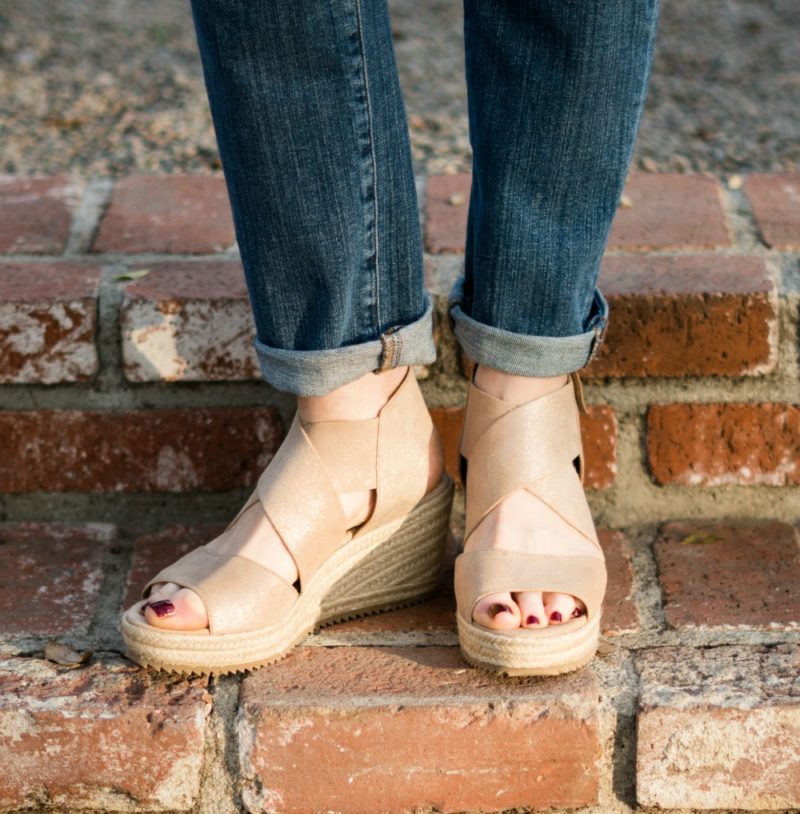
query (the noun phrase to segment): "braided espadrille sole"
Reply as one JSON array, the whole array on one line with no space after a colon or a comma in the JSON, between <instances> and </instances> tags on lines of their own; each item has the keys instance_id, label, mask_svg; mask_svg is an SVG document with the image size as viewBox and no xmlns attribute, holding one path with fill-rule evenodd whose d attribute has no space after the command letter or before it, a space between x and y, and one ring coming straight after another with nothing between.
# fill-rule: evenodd
<instances>
[{"instance_id":1,"label":"braided espadrille sole","mask_svg":"<svg viewBox=\"0 0 800 814\"><path fill-rule=\"evenodd\" d=\"M542 676L557 675L579 669L591 660L598 648L600 633L600 614L582 624L567 623L563 631L560 624L552 629L521 629L505 632L493 631L465 620L457 613L460 648L464 659L471 665L494 673L511 676L520 675Z\"/></svg>"},{"instance_id":2,"label":"braided espadrille sole","mask_svg":"<svg viewBox=\"0 0 800 814\"><path fill-rule=\"evenodd\" d=\"M120 620L120 629L130 658L143 666L186 674L227 674L255 669L280 660L315 629L335 622L401 607L424 599L434 591L440 580L453 494L453 483L445 473L439 484L403 519L386 524L341 546L314 574L280 624L257 630L213 636L207 629L192 631L173 631L156 628L144 621L138 612L141 602L131 607Z\"/></svg>"}]
</instances>

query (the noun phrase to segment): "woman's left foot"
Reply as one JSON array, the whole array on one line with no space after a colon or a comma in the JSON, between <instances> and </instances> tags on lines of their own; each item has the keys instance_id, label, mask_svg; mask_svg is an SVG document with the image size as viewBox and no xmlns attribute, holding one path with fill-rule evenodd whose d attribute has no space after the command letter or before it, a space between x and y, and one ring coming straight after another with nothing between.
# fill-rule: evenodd
<instances>
[{"instance_id":1,"label":"woman's left foot","mask_svg":"<svg viewBox=\"0 0 800 814\"><path fill-rule=\"evenodd\" d=\"M570 556L589 556L603 558L595 545L539 498L524 489L519 489L503 499L474 530L465 544L465 551L498 548L524 553ZM569 594L540 592L506 592L487 595L478 601L473 611L473 621L489 629L536 628L560 624L586 612L582 602ZM481 366L476 371L474 383L477 387L493 396L516 406L546 395L564 386L568 380L567 375L545 378L532 378L512 375Z\"/></svg>"}]
</instances>

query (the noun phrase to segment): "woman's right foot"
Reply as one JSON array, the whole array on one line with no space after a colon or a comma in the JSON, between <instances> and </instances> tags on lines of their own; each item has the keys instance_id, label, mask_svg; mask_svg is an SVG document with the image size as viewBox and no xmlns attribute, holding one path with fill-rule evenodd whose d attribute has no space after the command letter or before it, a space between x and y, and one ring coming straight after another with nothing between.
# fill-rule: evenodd
<instances>
[{"instance_id":1,"label":"woman's right foot","mask_svg":"<svg viewBox=\"0 0 800 814\"><path fill-rule=\"evenodd\" d=\"M403 381L407 367L401 367L378 374L369 373L323 397L298 398L298 413L304 422L369 419L377 416L380 410ZM299 578L294 560L263 511L247 510L231 528L207 544L206 548L215 553L237 554L252 560L274 572L291 585ZM143 610L144 619L155 627L177 630L196 630L208 627L208 619L203 602L196 592L172 582L154 584ZM347 527L352 529L366 522L374 508L375 490L339 493ZM430 440L427 491L432 489L442 480L443 458L440 441L434 430Z\"/></svg>"}]
</instances>

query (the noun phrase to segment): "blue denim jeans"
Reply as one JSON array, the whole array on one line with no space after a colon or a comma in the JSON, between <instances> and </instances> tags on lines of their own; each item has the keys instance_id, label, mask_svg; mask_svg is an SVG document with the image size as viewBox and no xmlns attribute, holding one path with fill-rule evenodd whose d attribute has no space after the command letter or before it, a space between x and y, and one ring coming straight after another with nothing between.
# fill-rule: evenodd
<instances>
[{"instance_id":1,"label":"blue denim jeans","mask_svg":"<svg viewBox=\"0 0 800 814\"><path fill-rule=\"evenodd\" d=\"M423 287L422 248L406 114L397 74L386 0L192 0L192 10L216 135L257 330L256 348L265 379L277 388L300 395L321 395L370 371L435 361L431 299ZM658 0L464 0L465 62L473 168L464 271L451 292L450 313L457 341L471 360L508 372L531 376L553 376L582 368L600 341L608 319L608 305L595 282L628 168L647 87L658 15Z\"/></svg>"}]
</instances>

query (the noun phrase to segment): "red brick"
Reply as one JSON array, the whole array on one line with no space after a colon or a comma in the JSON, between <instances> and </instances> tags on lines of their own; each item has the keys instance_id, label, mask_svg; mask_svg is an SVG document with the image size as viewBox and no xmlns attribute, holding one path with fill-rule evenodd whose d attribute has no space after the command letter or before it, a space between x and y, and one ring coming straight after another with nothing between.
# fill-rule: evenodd
<instances>
[{"instance_id":1,"label":"red brick","mask_svg":"<svg viewBox=\"0 0 800 814\"><path fill-rule=\"evenodd\" d=\"M131 565L126 582L126 592L121 604L120 610L126 609L140 599L141 590L148 580L161 570L191 550L213 539L224 529L227 524L204 524L195 526L173 525L159 532L143 536L134 542Z\"/></svg>"},{"instance_id":2,"label":"red brick","mask_svg":"<svg viewBox=\"0 0 800 814\"><path fill-rule=\"evenodd\" d=\"M748 177L745 182L745 191L751 203L758 228L762 238L766 245L779 250L800 250L800 173L787 173L785 174L755 174Z\"/></svg>"},{"instance_id":3,"label":"red brick","mask_svg":"<svg viewBox=\"0 0 800 814\"><path fill-rule=\"evenodd\" d=\"M597 356L586 368L586 377L638 377L735 376L768 372L775 364L777 331L777 296L774 284L761 258L741 256L703 256L681 255L670 257L633 257L613 256L605 258L598 283L609 302L610 312L608 331Z\"/></svg>"},{"instance_id":4,"label":"red brick","mask_svg":"<svg viewBox=\"0 0 800 814\"><path fill-rule=\"evenodd\" d=\"M98 359L95 343L97 299L100 269L91 265L75 263L1 263L0 268L0 383L52 383L87 380L96 374Z\"/></svg>"},{"instance_id":5,"label":"red brick","mask_svg":"<svg viewBox=\"0 0 800 814\"><path fill-rule=\"evenodd\" d=\"M616 457L617 424L612 408L603 405L597 406L589 406L589 413L581 416L581 427L586 463L585 487L593 489L605 488L612 483L617 471ZM457 407L431 408L431 415L444 445L446 469L458 485L462 485L459 469L459 446L461 427L463 420L463 408Z\"/></svg>"},{"instance_id":6,"label":"red brick","mask_svg":"<svg viewBox=\"0 0 800 814\"><path fill-rule=\"evenodd\" d=\"M758 484L781 486L800 484L800 406L781 403L714 403L708 404L652 404L647 413L647 449L649 465L656 483L710 486L732 484Z\"/></svg>"},{"instance_id":7,"label":"red brick","mask_svg":"<svg viewBox=\"0 0 800 814\"><path fill-rule=\"evenodd\" d=\"M617 446L617 422L612 408L605 405L589 405L587 414L580 414L581 433L585 459L585 468L584 486L588 489L606 488L612 484L617 472L616 450Z\"/></svg>"},{"instance_id":8,"label":"red brick","mask_svg":"<svg viewBox=\"0 0 800 814\"><path fill-rule=\"evenodd\" d=\"M84 634L87 630L97 603L103 575L102 570L108 544L114 539L114 527L103 523L0 523L0 635L25 636L58 636L64 634Z\"/></svg>"},{"instance_id":9,"label":"red brick","mask_svg":"<svg viewBox=\"0 0 800 814\"><path fill-rule=\"evenodd\" d=\"M282 432L280 419L273 408L239 408L166 409L123 412L58 411L0 412L0 448L5 452L0 467L0 491L16 493L29 492L152 492L225 491L252 485L279 445Z\"/></svg>"},{"instance_id":10,"label":"red brick","mask_svg":"<svg viewBox=\"0 0 800 814\"><path fill-rule=\"evenodd\" d=\"M627 537L620 531L600 528L597 533L604 551L608 576L607 592L603 603L602 634L606 636L613 636L625 633L636 633L639 629L639 615L634 597L633 578L630 543Z\"/></svg>"},{"instance_id":11,"label":"red brick","mask_svg":"<svg viewBox=\"0 0 800 814\"><path fill-rule=\"evenodd\" d=\"M73 210L77 204L84 186L83 182L65 175L41 176L6 176L0 176L0 253L13 254L59 254L63 252L68 240Z\"/></svg>"},{"instance_id":12,"label":"red brick","mask_svg":"<svg viewBox=\"0 0 800 814\"><path fill-rule=\"evenodd\" d=\"M427 180L426 196L425 249L432 254L449 253L464 253L465 247L466 229L471 179L471 174L429 176Z\"/></svg>"},{"instance_id":13,"label":"red brick","mask_svg":"<svg viewBox=\"0 0 800 814\"><path fill-rule=\"evenodd\" d=\"M205 720L211 708L206 679L181 680L171 676L167 680L117 659L98 661L78 669L64 668L39 659L15 658L0 661L0 761L10 769L0 774L0 806L4 811L24 807L116 811L184 811L192 807L198 795L203 761Z\"/></svg>"},{"instance_id":14,"label":"red brick","mask_svg":"<svg viewBox=\"0 0 800 814\"><path fill-rule=\"evenodd\" d=\"M655 549L667 623L671 627L741 627L753 629L794 629L800 626L800 597L796 591L800 580L800 563L797 534L791 526L777 521L738 520L713 522L686 521L668 523L661 530Z\"/></svg>"},{"instance_id":15,"label":"red brick","mask_svg":"<svg viewBox=\"0 0 800 814\"><path fill-rule=\"evenodd\" d=\"M771 647L721 647L709 649L663 648L641 654L637 660L641 675L641 691L638 721L636 786L639 806L651 808L705 810L793 810L800 806L800 698L797 692L797 677L800 672L800 648L796 644Z\"/></svg>"},{"instance_id":16,"label":"red brick","mask_svg":"<svg viewBox=\"0 0 800 814\"><path fill-rule=\"evenodd\" d=\"M209 381L255 379L261 376L253 345L255 329L241 264L229 261L150 264L150 275L126 286L121 312L122 348L125 377L132 381Z\"/></svg>"},{"instance_id":17,"label":"red brick","mask_svg":"<svg viewBox=\"0 0 800 814\"><path fill-rule=\"evenodd\" d=\"M620 207L615 215L608 245L610 250L677 249L707 249L732 245L721 199L721 189L718 182L710 176L642 173L631 175L623 193L632 205L628 208Z\"/></svg>"},{"instance_id":18,"label":"red brick","mask_svg":"<svg viewBox=\"0 0 800 814\"><path fill-rule=\"evenodd\" d=\"M532 679L499 679L465 666L456 648L325 648L305 647L278 664L247 677L242 686L239 726L244 805L250 811L279 810L284 813L334 810L346 814L436 809L443 812L500 810L521 806L538 808L587 806L597 800L602 746L599 721L604 713L598 681L590 669L551 682Z\"/></svg>"},{"instance_id":19,"label":"red brick","mask_svg":"<svg viewBox=\"0 0 800 814\"><path fill-rule=\"evenodd\" d=\"M448 567L440 590L431 600L414 606L355 620L324 629L324 633L357 641L383 634L420 634L434 642L443 642L448 635L457 637L452 567ZM633 595L633 581L629 542L621 532L600 527L598 535L605 554L609 579L608 590L604 601L602 623L603 635L612 636L627 632L637 632L639 625L638 613ZM455 551L451 551L446 561L451 566ZM371 638L370 643L379 641Z\"/></svg>"},{"instance_id":20,"label":"red brick","mask_svg":"<svg viewBox=\"0 0 800 814\"><path fill-rule=\"evenodd\" d=\"M114 189L110 205L102 219L92 250L98 252L140 253L145 252L203 254L219 252L231 246L235 240L230 207L224 177L215 175L179 175L161 176L135 175L121 179Z\"/></svg>"}]
</instances>

